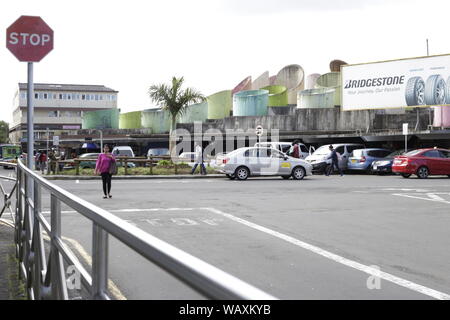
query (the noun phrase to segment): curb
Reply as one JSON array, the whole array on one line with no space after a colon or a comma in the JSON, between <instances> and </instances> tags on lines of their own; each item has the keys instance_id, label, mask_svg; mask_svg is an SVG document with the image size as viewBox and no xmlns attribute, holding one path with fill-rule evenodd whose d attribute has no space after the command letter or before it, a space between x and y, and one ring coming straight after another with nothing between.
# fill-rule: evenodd
<instances>
[{"instance_id":1,"label":"curb","mask_svg":"<svg viewBox=\"0 0 450 320\"><path fill-rule=\"evenodd\" d=\"M210 174L205 176L201 175L141 175L113 176L113 180L141 180L146 179L151 180L158 179L212 179L225 178L225 175L219 174ZM48 180L101 180L101 176L71 176L57 175L49 176L43 175L42 177Z\"/></svg>"}]
</instances>

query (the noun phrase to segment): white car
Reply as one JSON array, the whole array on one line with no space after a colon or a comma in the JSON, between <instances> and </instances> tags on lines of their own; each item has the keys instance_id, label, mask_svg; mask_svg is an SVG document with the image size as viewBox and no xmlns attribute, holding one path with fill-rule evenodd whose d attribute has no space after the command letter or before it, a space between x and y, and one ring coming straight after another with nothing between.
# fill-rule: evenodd
<instances>
[{"instance_id":1,"label":"white car","mask_svg":"<svg viewBox=\"0 0 450 320\"><path fill-rule=\"evenodd\" d=\"M222 163L217 163L214 169L226 174L228 178L232 179L245 180L250 176L280 176L286 179L292 178L296 180L301 180L306 176L312 175L312 165L303 160L291 157L273 148L255 147L248 147L235 150L229 153L222 159Z\"/></svg>"}]
</instances>

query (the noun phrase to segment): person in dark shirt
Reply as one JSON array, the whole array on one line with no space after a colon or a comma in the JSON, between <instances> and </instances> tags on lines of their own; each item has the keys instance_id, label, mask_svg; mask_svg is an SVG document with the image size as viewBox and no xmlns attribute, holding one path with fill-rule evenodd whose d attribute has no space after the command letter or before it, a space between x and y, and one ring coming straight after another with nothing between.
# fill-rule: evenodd
<instances>
[{"instance_id":1,"label":"person in dark shirt","mask_svg":"<svg viewBox=\"0 0 450 320\"><path fill-rule=\"evenodd\" d=\"M327 169L326 176L329 176L335 167L339 172L342 177L343 175L343 173L340 167L339 166L339 160L338 155L336 151L333 147L334 146L330 145L329 148L331 152L328 158L329 160L330 158L332 162L330 167L328 171Z\"/></svg>"}]
</instances>

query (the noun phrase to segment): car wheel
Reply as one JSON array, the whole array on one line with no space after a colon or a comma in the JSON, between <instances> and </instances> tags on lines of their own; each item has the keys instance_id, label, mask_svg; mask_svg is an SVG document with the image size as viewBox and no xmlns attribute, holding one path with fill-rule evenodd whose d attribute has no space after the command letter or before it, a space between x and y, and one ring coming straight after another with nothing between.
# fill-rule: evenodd
<instances>
[{"instance_id":1,"label":"car wheel","mask_svg":"<svg viewBox=\"0 0 450 320\"><path fill-rule=\"evenodd\" d=\"M231 174L226 174L227 177L231 180L235 180L236 178L236 176L234 174L230 175Z\"/></svg>"},{"instance_id":2,"label":"car wheel","mask_svg":"<svg viewBox=\"0 0 450 320\"><path fill-rule=\"evenodd\" d=\"M425 103L428 105L436 105L445 104L446 98L447 89L445 81L440 75L431 75L427 80L425 88Z\"/></svg>"},{"instance_id":3,"label":"car wheel","mask_svg":"<svg viewBox=\"0 0 450 320\"><path fill-rule=\"evenodd\" d=\"M295 167L292 172L292 175L293 179L297 180L301 180L305 177L306 173L305 169L302 167Z\"/></svg>"},{"instance_id":4,"label":"car wheel","mask_svg":"<svg viewBox=\"0 0 450 320\"><path fill-rule=\"evenodd\" d=\"M424 166L423 166L418 169L416 175L417 173L418 178L423 179L424 179L428 178L429 172L428 168Z\"/></svg>"},{"instance_id":5,"label":"car wheel","mask_svg":"<svg viewBox=\"0 0 450 320\"><path fill-rule=\"evenodd\" d=\"M291 176L282 176L282 178L286 180L290 179Z\"/></svg>"},{"instance_id":6,"label":"car wheel","mask_svg":"<svg viewBox=\"0 0 450 320\"><path fill-rule=\"evenodd\" d=\"M425 97L424 99L425 91L425 84L422 78L420 77L413 77L408 80L405 93L405 97L407 105L410 106L424 105L425 103Z\"/></svg>"},{"instance_id":7,"label":"car wheel","mask_svg":"<svg viewBox=\"0 0 450 320\"><path fill-rule=\"evenodd\" d=\"M411 175L412 174L401 174L403 178L409 178Z\"/></svg>"},{"instance_id":8,"label":"car wheel","mask_svg":"<svg viewBox=\"0 0 450 320\"><path fill-rule=\"evenodd\" d=\"M239 180L246 180L248 177L250 173L248 168L244 167L240 167L236 169L234 176Z\"/></svg>"}]
</instances>

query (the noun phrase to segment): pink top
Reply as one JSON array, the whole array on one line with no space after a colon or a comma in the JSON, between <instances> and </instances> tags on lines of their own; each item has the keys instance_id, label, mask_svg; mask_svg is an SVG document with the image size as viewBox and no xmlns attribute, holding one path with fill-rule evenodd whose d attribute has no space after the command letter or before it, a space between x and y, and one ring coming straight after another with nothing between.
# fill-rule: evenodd
<instances>
[{"instance_id":1,"label":"pink top","mask_svg":"<svg viewBox=\"0 0 450 320\"><path fill-rule=\"evenodd\" d=\"M101 153L98 158L96 164L96 171L100 172L101 173L109 173L110 165L111 167L111 162L115 162L116 161L113 155L111 154L106 155L105 153Z\"/></svg>"}]
</instances>

